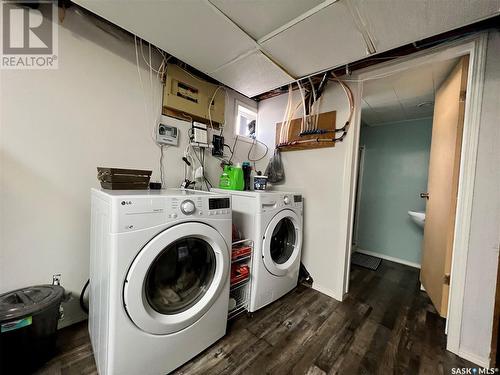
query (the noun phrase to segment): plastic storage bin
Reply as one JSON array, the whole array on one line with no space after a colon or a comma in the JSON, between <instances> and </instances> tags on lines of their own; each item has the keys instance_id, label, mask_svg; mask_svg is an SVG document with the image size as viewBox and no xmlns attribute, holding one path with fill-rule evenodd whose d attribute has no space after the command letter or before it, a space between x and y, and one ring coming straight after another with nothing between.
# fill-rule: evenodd
<instances>
[{"instance_id":1,"label":"plastic storage bin","mask_svg":"<svg viewBox=\"0 0 500 375\"><path fill-rule=\"evenodd\" d=\"M21 374L30 373L46 361L54 354L57 326L60 315L60 305L64 295L64 288L57 285L39 285L16 290L0 295L0 374Z\"/></svg>"}]
</instances>

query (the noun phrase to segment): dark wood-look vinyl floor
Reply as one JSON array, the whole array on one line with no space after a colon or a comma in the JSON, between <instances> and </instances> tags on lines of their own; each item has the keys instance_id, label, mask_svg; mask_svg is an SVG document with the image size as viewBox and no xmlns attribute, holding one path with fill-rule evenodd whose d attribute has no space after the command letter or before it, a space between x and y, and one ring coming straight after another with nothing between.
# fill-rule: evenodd
<instances>
[{"instance_id":1,"label":"dark wood-look vinyl floor","mask_svg":"<svg viewBox=\"0 0 500 375\"><path fill-rule=\"evenodd\" d=\"M300 286L283 298L250 316L244 315L229 323L227 335L198 356L173 373L177 375L188 374L306 374L310 375L335 374L450 374L453 367L476 367L445 350L444 320L436 312L426 294L419 290L418 270L383 260L378 270L373 271L353 266L351 272L349 297L340 303L312 289ZM58 336L58 355L37 373L41 374L95 374L96 370L85 322L63 329Z\"/></svg>"}]
</instances>

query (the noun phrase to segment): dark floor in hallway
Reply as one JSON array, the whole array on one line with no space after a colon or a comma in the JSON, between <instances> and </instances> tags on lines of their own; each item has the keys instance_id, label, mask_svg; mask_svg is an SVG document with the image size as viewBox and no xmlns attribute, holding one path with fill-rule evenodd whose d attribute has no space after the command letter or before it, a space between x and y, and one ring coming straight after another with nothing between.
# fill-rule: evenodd
<instances>
[{"instance_id":1,"label":"dark floor in hallway","mask_svg":"<svg viewBox=\"0 0 500 375\"><path fill-rule=\"evenodd\" d=\"M472 365L445 350L444 320L438 316L425 293L419 291L418 270L383 260L378 270L374 271L352 266L349 296L342 304L314 290L301 286L280 300L250 316L241 316L229 324L227 336L176 371L175 374L326 374L334 373L353 374L450 374L453 367L468 367ZM92 374L96 371L85 322L60 331L58 343L58 355L41 370L39 374Z\"/></svg>"}]
</instances>

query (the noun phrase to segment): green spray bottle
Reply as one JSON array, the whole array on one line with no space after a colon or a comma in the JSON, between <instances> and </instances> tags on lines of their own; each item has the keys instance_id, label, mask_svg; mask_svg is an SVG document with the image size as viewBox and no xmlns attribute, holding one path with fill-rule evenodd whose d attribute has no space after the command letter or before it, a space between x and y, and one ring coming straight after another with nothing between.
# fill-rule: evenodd
<instances>
[{"instance_id":1,"label":"green spray bottle","mask_svg":"<svg viewBox=\"0 0 500 375\"><path fill-rule=\"evenodd\" d=\"M235 166L225 165L219 181L219 188L223 189L232 190L244 190L244 178L243 171L240 164L238 164Z\"/></svg>"}]
</instances>

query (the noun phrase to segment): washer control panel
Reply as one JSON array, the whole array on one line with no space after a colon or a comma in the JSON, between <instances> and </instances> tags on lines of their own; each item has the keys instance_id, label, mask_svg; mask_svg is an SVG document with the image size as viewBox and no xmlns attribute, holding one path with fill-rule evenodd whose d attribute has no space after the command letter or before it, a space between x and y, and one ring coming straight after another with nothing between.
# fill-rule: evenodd
<instances>
[{"instance_id":1,"label":"washer control panel","mask_svg":"<svg viewBox=\"0 0 500 375\"><path fill-rule=\"evenodd\" d=\"M189 193L170 196L140 197L140 198L132 196L121 198L115 202L119 207L113 219L113 232L117 232L132 231L152 227L177 220L199 220L204 218L231 219L231 202L229 197L204 194Z\"/></svg>"}]
</instances>

